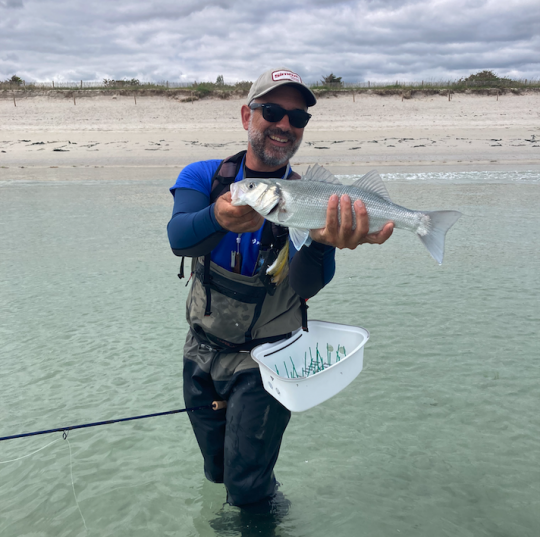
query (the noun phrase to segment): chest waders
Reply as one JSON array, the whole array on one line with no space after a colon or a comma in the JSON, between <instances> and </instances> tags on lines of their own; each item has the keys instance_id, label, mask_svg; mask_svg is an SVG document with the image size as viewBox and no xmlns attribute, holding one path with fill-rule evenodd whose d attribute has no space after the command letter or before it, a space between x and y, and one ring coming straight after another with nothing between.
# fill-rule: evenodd
<instances>
[{"instance_id":1,"label":"chest waders","mask_svg":"<svg viewBox=\"0 0 540 537\"><path fill-rule=\"evenodd\" d=\"M288 230L265 221L260 239L258 267L260 271L251 277L227 270L211 261L210 254L192 260L192 284L186 306L186 316L190 327L184 348L183 387L184 399L188 406L202 405L206 401L228 400L227 410L202 410L188 414L204 460L204 474L212 483L225 483L228 503L246 508L250 506L270 511L274 510L278 484L273 471L279 452L283 435L292 414L264 389L259 369L247 351L259 344L282 339L301 326L307 327L306 303L290 288L288 275L279 286L274 285L266 274L266 269L276 258L279 251L288 241ZM223 161L212 178L211 203L228 190L238 175L245 155L245 150ZM179 276L183 276L183 263ZM294 174L288 179L300 177Z\"/></svg>"},{"instance_id":2,"label":"chest waders","mask_svg":"<svg viewBox=\"0 0 540 537\"><path fill-rule=\"evenodd\" d=\"M253 276L247 276L229 271L212 262L210 254L191 260L193 283L186 303L186 318L198 342L208 345L217 350L226 350L230 352L248 351L260 344L279 340L290 336L292 331L302 326L307 331L307 306L305 300L299 297L288 284L288 275L278 287L272 283L265 270L275 261L277 255L288 239L288 230L265 220L260 243L260 253L261 269ZM218 197L230 190L230 185L234 182L242 164L246 151L243 151L222 161L212 179L210 203L214 203ZM287 179L292 180L301 178L293 172ZM179 278L184 276L182 259Z\"/></svg>"}]
</instances>

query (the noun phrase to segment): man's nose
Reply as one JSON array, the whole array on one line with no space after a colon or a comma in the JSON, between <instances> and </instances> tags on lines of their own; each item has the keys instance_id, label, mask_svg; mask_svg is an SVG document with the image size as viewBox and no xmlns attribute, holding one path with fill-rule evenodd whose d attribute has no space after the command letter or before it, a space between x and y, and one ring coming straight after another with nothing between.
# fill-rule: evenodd
<instances>
[{"instance_id":1,"label":"man's nose","mask_svg":"<svg viewBox=\"0 0 540 537\"><path fill-rule=\"evenodd\" d=\"M285 114L281 120L279 122L275 123L276 126L283 130L290 130L291 128L291 126L289 122L289 118L287 114Z\"/></svg>"}]
</instances>

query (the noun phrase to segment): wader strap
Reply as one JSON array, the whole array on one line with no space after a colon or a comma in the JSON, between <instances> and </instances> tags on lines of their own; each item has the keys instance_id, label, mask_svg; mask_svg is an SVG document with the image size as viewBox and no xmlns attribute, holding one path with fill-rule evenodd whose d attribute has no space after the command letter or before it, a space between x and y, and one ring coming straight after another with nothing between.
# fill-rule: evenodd
<instances>
[{"instance_id":1,"label":"wader strap","mask_svg":"<svg viewBox=\"0 0 540 537\"><path fill-rule=\"evenodd\" d=\"M182 256L178 275L177 275L179 279L183 279L185 277L184 272L184 262L185 258L186 257Z\"/></svg>"},{"instance_id":2,"label":"wader strap","mask_svg":"<svg viewBox=\"0 0 540 537\"><path fill-rule=\"evenodd\" d=\"M302 330L306 332L308 332L308 327L307 320L308 322L307 315L307 308L308 310L307 300L300 297L301 308L302 322Z\"/></svg>"},{"instance_id":3,"label":"wader strap","mask_svg":"<svg viewBox=\"0 0 540 537\"><path fill-rule=\"evenodd\" d=\"M238 153L223 160L218 167L211 180L211 184L210 203L214 203L217 199L219 197L230 189L230 186L235 180L247 151L243 150ZM301 176L295 172L291 172L287 178L289 180L296 180L301 179Z\"/></svg>"},{"instance_id":4,"label":"wader strap","mask_svg":"<svg viewBox=\"0 0 540 537\"><path fill-rule=\"evenodd\" d=\"M205 289L206 295L206 299L205 316L211 315L211 300L210 281L211 283L210 267L211 257L208 253L204 258L204 264L203 281L202 283Z\"/></svg>"},{"instance_id":5,"label":"wader strap","mask_svg":"<svg viewBox=\"0 0 540 537\"><path fill-rule=\"evenodd\" d=\"M233 344L210 334L205 333L203 329L199 326L191 328L193 334L198 343L206 345L219 352L249 352L254 348L265 343L271 343L290 338L292 336L292 332L284 334L251 340L241 344Z\"/></svg>"},{"instance_id":6,"label":"wader strap","mask_svg":"<svg viewBox=\"0 0 540 537\"><path fill-rule=\"evenodd\" d=\"M212 177L211 186L210 203L214 203L220 196L230 189L230 185L234 182L238 173L244 157L247 152L248 151L244 150L223 160Z\"/></svg>"}]
</instances>

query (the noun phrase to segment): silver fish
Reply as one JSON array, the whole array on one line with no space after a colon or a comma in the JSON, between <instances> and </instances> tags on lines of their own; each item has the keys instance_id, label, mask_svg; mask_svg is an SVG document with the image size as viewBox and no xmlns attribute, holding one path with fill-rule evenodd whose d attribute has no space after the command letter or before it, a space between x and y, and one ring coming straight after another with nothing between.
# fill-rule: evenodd
<instances>
[{"instance_id":1,"label":"silver fish","mask_svg":"<svg viewBox=\"0 0 540 537\"><path fill-rule=\"evenodd\" d=\"M289 228L289 234L297 251L305 244L310 244L309 230L325 228L328 201L331 195L349 195L352 204L359 198L364 202L369 218L369 233L376 232L382 229L385 223L392 221L396 228L408 230L416 233L431 255L441 265L443 260L445 235L462 214L457 211L440 211L426 212L410 210L393 203L382 180L376 171L370 172L349 186L341 184L331 173L317 165L309 168L301 180L263 179L245 179L231 185L232 206L249 205L268 220Z\"/></svg>"}]
</instances>

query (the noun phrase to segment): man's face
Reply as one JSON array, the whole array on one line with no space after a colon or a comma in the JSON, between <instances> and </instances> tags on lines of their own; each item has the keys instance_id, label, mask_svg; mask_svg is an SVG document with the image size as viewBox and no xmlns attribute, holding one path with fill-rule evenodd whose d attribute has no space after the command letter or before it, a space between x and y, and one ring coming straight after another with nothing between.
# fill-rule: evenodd
<instances>
[{"instance_id":1,"label":"man's face","mask_svg":"<svg viewBox=\"0 0 540 537\"><path fill-rule=\"evenodd\" d=\"M284 116L279 122L273 123L267 121L263 118L261 109L251 110L248 118L246 115L248 135L248 140L255 157L266 168L277 168L285 165L296 152L302 142L303 128L296 128L290 125L288 115ZM284 86L278 88L259 98L254 102L278 104L287 110L301 109L307 110L305 102L301 93L292 87ZM246 127L246 120L243 125Z\"/></svg>"}]
</instances>

